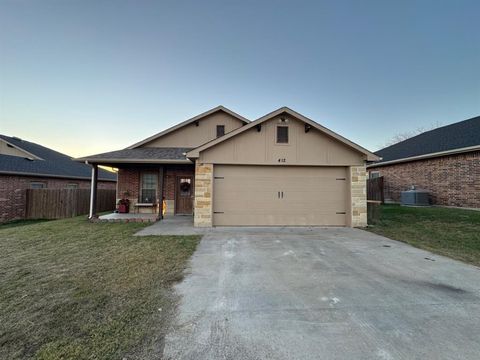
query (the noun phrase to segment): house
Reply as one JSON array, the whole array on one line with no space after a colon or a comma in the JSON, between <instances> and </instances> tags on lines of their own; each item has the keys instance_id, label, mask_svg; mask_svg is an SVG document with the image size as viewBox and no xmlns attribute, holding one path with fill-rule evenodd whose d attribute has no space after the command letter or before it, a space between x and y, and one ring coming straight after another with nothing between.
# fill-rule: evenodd
<instances>
[{"instance_id":1,"label":"house","mask_svg":"<svg viewBox=\"0 0 480 360\"><path fill-rule=\"evenodd\" d=\"M480 116L479 116L426 132L375 152L383 160L368 165L369 177L384 176L384 198L393 202L400 202L400 192L414 187L431 191L431 202L436 205L476 208L480 208Z\"/></svg>"},{"instance_id":2,"label":"house","mask_svg":"<svg viewBox=\"0 0 480 360\"><path fill-rule=\"evenodd\" d=\"M76 160L87 162L95 169L99 164L118 168L118 197L127 197L135 211L151 211L143 208L151 206L159 213L162 197L166 202L166 215L194 215L194 225L200 227L223 226L297 226L313 225L366 226L366 161L379 160L376 155L287 107L283 107L252 122L222 106L217 107L121 150L84 157ZM91 217L95 217L94 202L91 206Z\"/></svg>"},{"instance_id":3,"label":"house","mask_svg":"<svg viewBox=\"0 0 480 360\"><path fill-rule=\"evenodd\" d=\"M25 218L26 198L26 189L43 188L53 189L66 188L90 188L91 167L74 161L70 157L40 145L15 137L0 135L0 223L13 220ZM103 189L116 189L116 174L100 169L98 186Z\"/></svg>"}]
</instances>

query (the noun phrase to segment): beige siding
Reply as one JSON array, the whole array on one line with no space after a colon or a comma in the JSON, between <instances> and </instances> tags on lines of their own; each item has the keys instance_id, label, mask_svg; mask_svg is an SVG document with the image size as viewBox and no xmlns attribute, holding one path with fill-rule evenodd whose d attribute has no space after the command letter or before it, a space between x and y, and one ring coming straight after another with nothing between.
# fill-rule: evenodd
<instances>
[{"instance_id":1,"label":"beige siding","mask_svg":"<svg viewBox=\"0 0 480 360\"><path fill-rule=\"evenodd\" d=\"M197 147L207 142L216 138L216 125L225 125L225 133L232 131L242 126L244 123L238 119L222 111L217 112L207 116L199 121L197 126L193 123L188 124L183 127L176 130L141 146L144 147L183 147L192 148Z\"/></svg>"},{"instance_id":2,"label":"beige siding","mask_svg":"<svg viewBox=\"0 0 480 360\"><path fill-rule=\"evenodd\" d=\"M6 142L0 139L0 154L3 155L7 155L20 157L27 158L32 158L33 156L27 152L21 150L14 147L10 147Z\"/></svg>"},{"instance_id":3,"label":"beige siding","mask_svg":"<svg viewBox=\"0 0 480 360\"><path fill-rule=\"evenodd\" d=\"M289 116L288 120L289 132L289 144L276 144L276 128L280 120L280 115L262 124L260 132L253 128L213 147L200 152L200 162L219 164L285 165L327 165L342 166L363 165L365 160L366 156L312 127L306 134L304 122Z\"/></svg>"},{"instance_id":4,"label":"beige siding","mask_svg":"<svg viewBox=\"0 0 480 360\"><path fill-rule=\"evenodd\" d=\"M219 226L237 225L244 226L294 226L325 225L342 226L349 225L350 203L348 184L347 167L315 167L241 166L215 165L214 169L213 224Z\"/></svg>"}]
</instances>

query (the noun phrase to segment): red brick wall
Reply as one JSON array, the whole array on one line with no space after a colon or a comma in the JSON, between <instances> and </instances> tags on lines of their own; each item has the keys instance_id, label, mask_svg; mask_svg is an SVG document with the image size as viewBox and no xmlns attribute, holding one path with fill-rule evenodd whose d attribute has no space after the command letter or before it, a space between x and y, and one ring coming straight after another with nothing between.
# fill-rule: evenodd
<instances>
[{"instance_id":1,"label":"red brick wall","mask_svg":"<svg viewBox=\"0 0 480 360\"><path fill-rule=\"evenodd\" d=\"M144 172L160 172L159 168L143 168L139 167L137 168L129 168L119 169L118 174L118 185L117 198L121 198L125 192L129 193L128 199L129 199L132 205L138 202L140 189L141 173ZM166 200L175 200L175 186L177 176L194 176L194 164L191 165L166 165L164 172L164 182L165 180L163 195ZM160 189L158 189L156 194L158 194Z\"/></svg>"},{"instance_id":2,"label":"red brick wall","mask_svg":"<svg viewBox=\"0 0 480 360\"><path fill-rule=\"evenodd\" d=\"M117 198L124 198L124 194L126 193L130 194L126 198L128 198L132 203L136 203L138 200L140 183L139 185L140 178L140 174L143 169L133 168L128 168L126 169L119 169L117 177L118 184L117 189Z\"/></svg>"},{"instance_id":3,"label":"red brick wall","mask_svg":"<svg viewBox=\"0 0 480 360\"><path fill-rule=\"evenodd\" d=\"M480 151L404 163L373 168L369 168L368 171L378 171L380 175L384 177L384 182L385 200L389 199L399 203L400 199L400 192L409 189L413 184L418 188L430 190L433 204L451 206L480 208Z\"/></svg>"},{"instance_id":4,"label":"red brick wall","mask_svg":"<svg viewBox=\"0 0 480 360\"><path fill-rule=\"evenodd\" d=\"M86 189L90 189L90 181L86 180L51 178L7 175L0 175L0 222L4 222L13 220L22 219L25 217L26 196L26 189L30 189L30 182L42 182L46 184L46 188L51 189L66 188L68 184L77 183L79 188ZM116 182L106 182L98 181L98 189L116 189Z\"/></svg>"}]
</instances>

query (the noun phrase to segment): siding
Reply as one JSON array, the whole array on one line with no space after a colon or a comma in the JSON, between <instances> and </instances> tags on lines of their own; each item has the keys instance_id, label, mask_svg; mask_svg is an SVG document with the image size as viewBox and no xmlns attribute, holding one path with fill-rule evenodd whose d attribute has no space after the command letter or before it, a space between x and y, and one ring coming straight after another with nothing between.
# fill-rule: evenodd
<instances>
[{"instance_id":1,"label":"siding","mask_svg":"<svg viewBox=\"0 0 480 360\"><path fill-rule=\"evenodd\" d=\"M316 129L312 128L306 134L304 122L290 116L288 117L289 135L289 144L276 144L276 127L281 115L261 124L261 131L257 131L255 127L201 152L199 160L202 163L227 164L272 165L304 165L341 166L364 165L365 155L332 138Z\"/></svg>"}]
</instances>

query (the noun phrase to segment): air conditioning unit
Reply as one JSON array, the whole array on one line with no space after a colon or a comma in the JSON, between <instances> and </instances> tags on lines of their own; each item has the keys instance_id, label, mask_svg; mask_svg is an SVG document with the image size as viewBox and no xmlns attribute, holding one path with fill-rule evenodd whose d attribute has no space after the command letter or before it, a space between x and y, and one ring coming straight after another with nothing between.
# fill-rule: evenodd
<instances>
[{"instance_id":1,"label":"air conditioning unit","mask_svg":"<svg viewBox=\"0 0 480 360\"><path fill-rule=\"evenodd\" d=\"M401 205L410 206L430 206L430 191L427 190L417 189L413 185L411 190L401 192Z\"/></svg>"}]
</instances>

